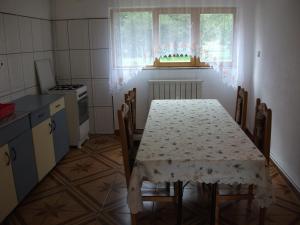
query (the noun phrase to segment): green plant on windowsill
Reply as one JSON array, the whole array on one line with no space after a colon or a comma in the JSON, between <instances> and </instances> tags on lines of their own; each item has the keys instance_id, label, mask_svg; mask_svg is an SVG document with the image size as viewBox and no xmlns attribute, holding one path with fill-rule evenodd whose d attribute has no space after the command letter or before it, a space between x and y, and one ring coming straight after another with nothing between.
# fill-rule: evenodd
<instances>
[{"instance_id":1,"label":"green plant on windowsill","mask_svg":"<svg viewBox=\"0 0 300 225\"><path fill-rule=\"evenodd\" d=\"M195 67L208 68L211 66L207 63L203 62L202 63L199 57L193 56L174 54L175 55L164 56L159 58L155 58L155 60L153 66L156 67Z\"/></svg>"}]
</instances>

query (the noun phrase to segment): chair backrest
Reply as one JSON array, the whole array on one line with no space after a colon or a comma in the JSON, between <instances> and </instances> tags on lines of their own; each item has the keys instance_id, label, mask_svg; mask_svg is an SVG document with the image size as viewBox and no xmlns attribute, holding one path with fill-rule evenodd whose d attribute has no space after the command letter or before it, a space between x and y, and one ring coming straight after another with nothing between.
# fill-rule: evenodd
<instances>
[{"instance_id":1,"label":"chair backrest","mask_svg":"<svg viewBox=\"0 0 300 225\"><path fill-rule=\"evenodd\" d=\"M131 115L133 130L134 132L136 129L136 88L134 88L131 90L127 92L129 93L125 94L125 99L124 99L126 104L129 106Z\"/></svg>"},{"instance_id":2,"label":"chair backrest","mask_svg":"<svg viewBox=\"0 0 300 225\"><path fill-rule=\"evenodd\" d=\"M261 100L258 98L256 101L255 118L255 122L254 126L253 137L255 144L257 147L263 154L266 158L267 162L267 165L269 165L270 157L270 149L271 133L272 113L271 109L269 109L265 103L261 103Z\"/></svg>"},{"instance_id":3,"label":"chair backrest","mask_svg":"<svg viewBox=\"0 0 300 225\"><path fill-rule=\"evenodd\" d=\"M131 120L129 116L129 107L126 103L122 104L120 111L119 109L118 112L118 118L120 135L122 148L123 161L124 167L127 186L128 188L134 161L132 156L133 152L133 141Z\"/></svg>"},{"instance_id":4,"label":"chair backrest","mask_svg":"<svg viewBox=\"0 0 300 225\"><path fill-rule=\"evenodd\" d=\"M248 93L245 89L238 86L236 102L235 119L235 120L240 126L243 130L246 130L246 123L247 113L248 97Z\"/></svg>"}]
</instances>

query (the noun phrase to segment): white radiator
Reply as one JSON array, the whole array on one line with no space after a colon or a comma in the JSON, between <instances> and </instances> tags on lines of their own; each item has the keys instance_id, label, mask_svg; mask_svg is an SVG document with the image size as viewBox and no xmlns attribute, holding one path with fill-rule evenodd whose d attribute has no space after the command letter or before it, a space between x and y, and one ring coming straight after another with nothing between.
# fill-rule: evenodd
<instances>
[{"instance_id":1,"label":"white radiator","mask_svg":"<svg viewBox=\"0 0 300 225\"><path fill-rule=\"evenodd\" d=\"M202 95L202 85L203 81L199 80L149 80L149 98L150 102L154 99L200 99Z\"/></svg>"}]
</instances>

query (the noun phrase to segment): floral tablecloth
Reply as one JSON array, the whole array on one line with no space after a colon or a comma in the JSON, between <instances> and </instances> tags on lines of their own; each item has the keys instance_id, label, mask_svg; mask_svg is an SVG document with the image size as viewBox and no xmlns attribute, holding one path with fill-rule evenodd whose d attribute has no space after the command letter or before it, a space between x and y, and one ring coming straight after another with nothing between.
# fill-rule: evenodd
<instances>
[{"instance_id":1,"label":"floral tablecloth","mask_svg":"<svg viewBox=\"0 0 300 225\"><path fill-rule=\"evenodd\" d=\"M209 183L232 184L236 183L245 184L256 184L255 197L261 207L266 207L270 205L272 200L271 180L265 167L265 158L217 100L210 100L203 99L199 100L153 100L151 106L144 132L138 151L134 168L131 177L128 195L128 203L132 213L137 213L143 209L141 194L141 186L143 179L154 183L184 181L182 182L191 181L203 183Z\"/></svg>"}]
</instances>

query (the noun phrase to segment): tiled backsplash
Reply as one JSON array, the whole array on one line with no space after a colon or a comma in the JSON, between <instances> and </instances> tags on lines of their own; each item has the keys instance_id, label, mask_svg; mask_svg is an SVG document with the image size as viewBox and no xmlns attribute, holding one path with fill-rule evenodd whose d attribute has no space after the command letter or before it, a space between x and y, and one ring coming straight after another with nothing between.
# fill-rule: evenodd
<instances>
[{"instance_id":1,"label":"tiled backsplash","mask_svg":"<svg viewBox=\"0 0 300 225\"><path fill-rule=\"evenodd\" d=\"M0 102L8 102L28 94L35 94L38 92L37 81L35 74L34 64L34 60L38 59L49 58L53 64L52 38L51 33L51 21L49 20L8 14L4 13L0 13Z\"/></svg>"},{"instance_id":2,"label":"tiled backsplash","mask_svg":"<svg viewBox=\"0 0 300 225\"><path fill-rule=\"evenodd\" d=\"M90 125L92 133L114 133L114 123L112 97L109 91L109 50L108 19L73 19L71 20L63 20L53 21L53 35L55 55L55 68L57 79L59 83L68 83L72 82L73 84L80 83L87 85L88 89L89 99Z\"/></svg>"},{"instance_id":3,"label":"tiled backsplash","mask_svg":"<svg viewBox=\"0 0 300 225\"><path fill-rule=\"evenodd\" d=\"M79 83L87 85L88 89L89 99L90 125L92 133L114 133L114 123L112 97L109 92L109 60L108 19L91 19L50 21L50 20L0 13L0 102L8 102L29 94L34 94L38 93L38 85L34 65L34 60L46 58L50 59L58 81L60 83Z\"/></svg>"}]
</instances>

